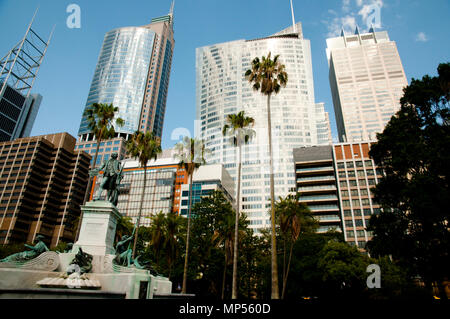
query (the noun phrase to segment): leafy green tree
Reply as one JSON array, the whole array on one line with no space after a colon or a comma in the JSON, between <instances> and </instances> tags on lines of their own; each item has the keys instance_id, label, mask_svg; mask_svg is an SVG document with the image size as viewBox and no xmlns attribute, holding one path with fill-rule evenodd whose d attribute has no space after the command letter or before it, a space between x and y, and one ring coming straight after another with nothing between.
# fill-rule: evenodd
<instances>
[{"instance_id":1,"label":"leafy green tree","mask_svg":"<svg viewBox=\"0 0 450 319\"><path fill-rule=\"evenodd\" d=\"M272 299L279 299L278 275L276 242L275 227L275 210L274 203L275 199L274 188L273 160L272 147L272 137L271 118L270 99L273 94L277 94L281 88L286 86L288 79L288 75L285 70L285 65L281 64L279 60L279 55L276 55L272 61L271 57L270 51L267 57L263 56L261 60L257 57L252 60L252 68L246 71L245 76L249 82L253 84L252 86L255 91L260 91L262 94L267 96L268 128L269 153L270 169L271 216L272 237L271 239L272 249Z\"/></svg>"},{"instance_id":2,"label":"leafy green tree","mask_svg":"<svg viewBox=\"0 0 450 319\"><path fill-rule=\"evenodd\" d=\"M191 280L195 280L196 294L203 296L213 296L220 297L222 289L219 288L222 281L225 267L224 263L226 256L226 247L229 252L232 238L234 214L231 204L225 197L221 191L214 191L208 196L203 197L200 202L193 205L192 230L192 241ZM223 244L228 241L227 245Z\"/></svg>"},{"instance_id":3,"label":"leafy green tree","mask_svg":"<svg viewBox=\"0 0 450 319\"><path fill-rule=\"evenodd\" d=\"M450 126L449 111L450 88L450 62L438 66L438 76L431 77L427 75L420 79L412 79L411 84L404 89L404 96L400 99L401 107L397 114L392 117L382 133L377 135L378 141L371 148L370 154L376 163L385 173L374 189L375 199L385 208L382 213L371 218L369 228L374 234L373 239L368 244L368 248L373 256L391 255L403 268L409 268L410 275L419 275L431 291L432 282L438 282L442 298L447 298L441 282L449 278L450 260L449 254L450 240L448 198L450 198Z\"/></svg>"},{"instance_id":4,"label":"leafy green tree","mask_svg":"<svg viewBox=\"0 0 450 319\"><path fill-rule=\"evenodd\" d=\"M283 250L283 271L282 292L281 299L284 299L291 261L293 248L300 235L300 232L312 232L316 230L318 226L318 222L314 218L306 204L298 202L299 193L295 196L289 195L284 198L280 198L275 204L275 212L277 223L279 226L284 245ZM286 262L287 245L290 245L289 252L288 261Z\"/></svg>"},{"instance_id":5,"label":"leafy green tree","mask_svg":"<svg viewBox=\"0 0 450 319\"><path fill-rule=\"evenodd\" d=\"M322 275L322 280L326 287L325 295L334 297L349 296L356 297L365 289L367 276L366 269L369 264L369 258L361 254L356 247L341 242L333 241L329 241L320 252L317 266Z\"/></svg>"},{"instance_id":6,"label":"leafy green tree","mask_svg":"<svg viewBox=\"0 0 450 319\"><path fill-rule=\"evenodd\" d=\"M238 148L239 153L238 162L238 176L237 183L236 202L237 212L235 218L234 241L233 268L232 291L232 299L236 299L238 294L237 279L238 249L239 238L238 237L238 230L240 206L240 198L242 155L242 145L247 144L255 134L255 130L248 128L254 124L254 119L250 117L245 116L245 112L242 111L236 114L231 114L227 115L226 120L227 124L224 125L222 132L224 136L229 134L233 135L233 145Z\"/></svg>"},{"instance_id":7,"label":"leafy green tree","mask_svg":"<svg viewBox=\"0 0 450 319\"><path fill-rule=\"evenodd\" d=\"M194 171L205 163L205 153L207 153L203 141L191 138L185 136L182 142L175 144L175 158L179 160L178 166L184 169L189 178L189 209L188 207L186 241L185 264L183 274L183 278L182 293L186 293L187 285L187 279L189 252L190 229L192 204L192 180Z\"/></svg>"},{"instance_id":8,"label":"leafy green tree","mask_svg":"<svg viewBox=\"0 0 450 319\"><path fill-rule=\"evenodd\" d=\"M133 258L135 257L136 247L139 232L140 220L142 212L142 207L146 188L147 176L147 164L149 160L153 159L157 159L158 154L162 152L160 144L160 140L156 137L150 132L144 133L140 131L136 131L132 136L130 140L127 141L126 146L127 153L139 161L140 165L143 169L144 173L144 179L143 186L141 194L141 199L139 208L139 212L137 222L137 230L135 233L133 248Z\"/></svg>"}]
</instances>

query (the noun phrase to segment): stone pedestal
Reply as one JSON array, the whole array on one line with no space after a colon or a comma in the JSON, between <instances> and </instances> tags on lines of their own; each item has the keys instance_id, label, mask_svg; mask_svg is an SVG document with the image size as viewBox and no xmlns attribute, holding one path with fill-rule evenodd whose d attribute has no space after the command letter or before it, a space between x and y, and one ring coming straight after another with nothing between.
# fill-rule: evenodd
<instances>
[{"instance_id":1,"label":"stone pedestal","mask_svg":"<svg viewBox=\"0 0 450 319\"><path fill-rule=\"evenodd\" d=\"M77 252L80 246L83 250L83 251L92 255L103 255L116 254L113 246L117 223L121 216L116 207L111 203L107 201L92 201L81 207L83 214L82 222L78 241L74 245L72 251Z\"/></svg>"}]
</instances>

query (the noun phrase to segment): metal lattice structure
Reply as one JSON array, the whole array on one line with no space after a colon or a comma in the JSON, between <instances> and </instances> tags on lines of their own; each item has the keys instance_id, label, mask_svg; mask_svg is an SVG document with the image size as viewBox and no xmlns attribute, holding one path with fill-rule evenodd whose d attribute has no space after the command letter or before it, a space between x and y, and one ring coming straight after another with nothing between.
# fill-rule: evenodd
<instances>
[{"instance_id":1,"label":"metal lattice structure","mask_svg":"<svg viewBox=\"0 0 450 319\"><path fill-rule=\"evenodd\" d=\"M27 98L33 85L40 66L44 57L53 33L53 29L47 41L43 40L32 28L33 21L36 15L37 10L32 19L22 40L0 60L0 67L1 71L0 76L0 83L1 87L0 91L0 95L2 95L7 84Z\"/></svg>"}]
</instances>

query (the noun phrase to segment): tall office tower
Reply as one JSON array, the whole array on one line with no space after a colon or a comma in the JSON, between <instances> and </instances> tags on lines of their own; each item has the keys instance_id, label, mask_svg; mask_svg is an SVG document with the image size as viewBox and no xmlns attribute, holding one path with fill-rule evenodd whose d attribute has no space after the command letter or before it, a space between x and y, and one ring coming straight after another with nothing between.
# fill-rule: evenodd
<instances>
[{"instance_id":1,"label":"tall office tower","mask_svg":"<svg viewBox=\"0 0 450 319\"><path fill-rule=\"evenodd\" d=\"M387 31L375 32L372 28L368 33L360 34L358 27L354 35L345 35L343 31L340 37L331 38L327 39L327 55L329 67L329 78L333 101L338 132L340 142L375 139L375 133L383 131L385 125L400 107L399 101L403 93L402 89L408 84L395 42L390 40Z\"/></svg>"},{"instance_id":2,"label":"tall office tower","mask_svg":"<svg viewBox=\"0 0 450 319\"><path fill-rule=\"evenodd\" d=\"M126 27L114 29L105 35L86 104L85 109L95 103L111 103L120 109L116 115L124 120L125 124L121 127L115 126L116 134L114 141L119 141L117 146L119 150L124 150L124 141L137 130L145 132L150 131L157 137L161 137L162 133L174 44L173 19L173 7L168 15L152 19L150 24L138 27ZM78 133L79 137L78 146L89 152L96 148L92 142L95 138L88 126L87 118L83 115ZM103 160L113 152L111 147L108 153L105 147L99 157L98 162Z\"/></svg>"},{"instance_id":3,"label":"tall office tower","mask_svg":"<svg viewBox=\"0 0 450 319\"><path fill-rule=\"evenodd\" d=\"M0 142L0 244L33 242L37 234L43 235L47 244L53 247L62 241L67 242L73 242L75 238L76 225L81 213L80 206L83 202L85 188L87 184L90 156L84 152L74 150L76 139L67 133L61 133L32 137L20 138L13 141Z\"/></svg>"},{"instance_id":4,"label":"tall office tower","mask_svg":"<svg viewBox=\"0 0 450 319\"><path fill-rule=\"evenodd\" d=\"M48 40L44 41L32 28L34 16L24 36L19 43L10 50L0 61L0 141L9 141L17 138L29 136L41 102L42 96L38 94L31 94L31 90L44 57L51 37L51 34Z\"/></svg>"},{"instance_id":5,"label":"tall office tower","mask_svg":"<svg viewBox=\"0 0 450 319\"><path fill-rule=\"evenodd\" d=\"M196 49L196 119L200 122L195 135L205 141L207 148L211 150L211 155L207 159L209 163L222 163L233 178L237 179L236 151L229 139L222 136L222 129L227 115L242 111L255 119L254 129L256 134L251 143L243 148L241 211L246 213L250 221L250 226L258 233L260 228L270 227L269 217L270 197L267 116L267 97L258 92L254 92L251 85L245 78L244 74L250 68L253 58L265 56L271 51L272 57L279 53L281 63L285 64L289 79L287 87L271 97L271 107L275 184L275 194L277 198L295 190L295 175L292 151L295 147L318 144L320 140L318 136L318 127L325 117L323 108L318 108L315 102L311 56L310 41L303 38L301 23L295 25L268 37L250 40L240 40L201 47Z\"/></svg>"}]
</instances>

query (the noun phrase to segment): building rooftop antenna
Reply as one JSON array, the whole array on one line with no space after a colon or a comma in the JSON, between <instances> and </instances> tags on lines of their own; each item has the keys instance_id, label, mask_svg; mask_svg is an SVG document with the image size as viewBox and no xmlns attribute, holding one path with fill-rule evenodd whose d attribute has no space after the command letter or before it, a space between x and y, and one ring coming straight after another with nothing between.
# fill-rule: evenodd
<instances>
[{"instance_id":1,"label":"building rooftop antenna","mask_svg":"<svg viewBox=\"0 0 450 319\"><path fill-rule=\"evenodd\" d=\"M297 33L297 27L295 23L295 20L294 13L292 0L290 0L291 11L292 19L294 33Z\"/></svg>"}]
</instances>

